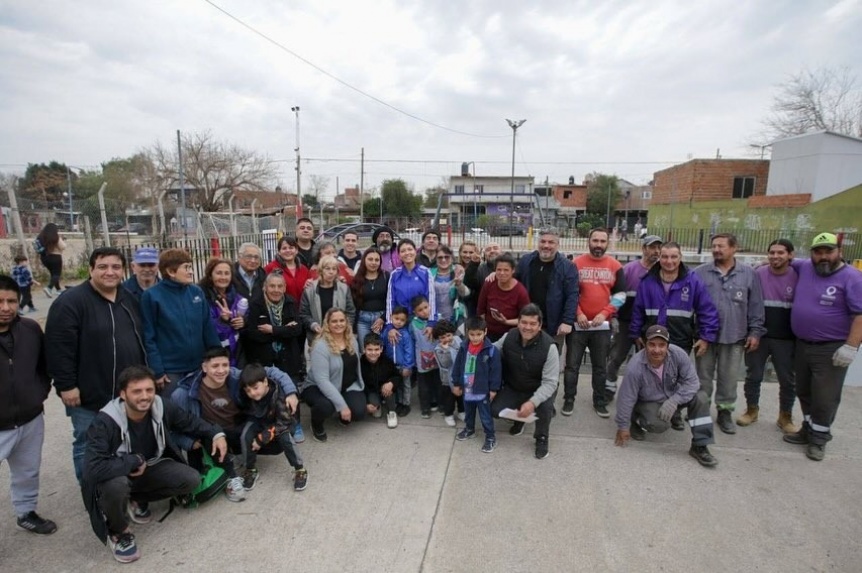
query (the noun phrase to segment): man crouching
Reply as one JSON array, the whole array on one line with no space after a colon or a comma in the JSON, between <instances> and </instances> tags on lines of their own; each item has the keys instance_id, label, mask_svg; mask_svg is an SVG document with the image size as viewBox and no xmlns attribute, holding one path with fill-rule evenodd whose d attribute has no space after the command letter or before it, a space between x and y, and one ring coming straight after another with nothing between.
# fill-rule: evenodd
<instances>
[{"instance_id":1,"label":"man crouching","mask_svg":"<svg viewBox=\"0 0 862 573\"><path fill-rule=\"evenodd\" d=\"M645 331L646 346L632 358L627 368L618 396L615 420L618 428L615 440L616 446L625 446L631 437L639 441L644 440L646 432L661 433L668 429L671 418L678 408L687 408L688 420L692 433L692 445L688 453L704 466L711 467L718 463L706 447L714 442L712 421L709 410L709 398L700 390L700 383L695 369L688 355L680 348L669 343L669 333L663 325L653 325Z\"/></svg>"}]
</instances>

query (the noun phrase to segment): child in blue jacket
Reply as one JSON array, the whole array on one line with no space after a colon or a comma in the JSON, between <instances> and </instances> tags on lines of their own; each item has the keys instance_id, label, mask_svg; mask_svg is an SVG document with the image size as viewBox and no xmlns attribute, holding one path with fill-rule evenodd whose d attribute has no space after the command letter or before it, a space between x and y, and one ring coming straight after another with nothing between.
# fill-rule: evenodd
<instances>
[{"instance_id":1,"label":"child in blue jacket","mask_svg":"<svg viewBox=\"0 0 862 573\"><path fill-rule=\"evenodd\" d=\"M409 312L404 306L396 306L391 313L390 323L385 326L382 335L384 347L384 355L394 363L401 373L402 381L397 393L398 405L396 409L397 416L406 416L410 413L411 393L412 389L411 382L412 371L415 363L414 354L415 349L414 342L408 323ZM397 334L389 335L394 330ZM398 340L393 343L393 337Z\"/></svg>"},{"instance_id":2,"label":"child in blue jacket","mask_svg":"<svg viewBox=\"0 0 862 573\"><path fill-rule=\"evenodd\" d=\"M479 316L469 317L465 324L468 339L468 343L461 346L452 370L453 393L457 396L463 395L466 416L465 427L456 436L456 440L463 441L475 437L475 418L477 410L485 433L485 441L481 452L492 453L496 446L495 430L490 405L502 385L502 372L501 355L487 337L487 330L485 320Z\"/></svg>"}]
</instances>

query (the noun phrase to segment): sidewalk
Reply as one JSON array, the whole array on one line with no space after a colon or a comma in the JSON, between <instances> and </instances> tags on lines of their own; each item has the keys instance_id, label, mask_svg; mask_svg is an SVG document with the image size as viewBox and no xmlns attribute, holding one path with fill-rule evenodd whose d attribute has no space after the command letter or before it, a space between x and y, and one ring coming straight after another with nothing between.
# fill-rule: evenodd
<instances>
[{"instance_id":1,"label":"sidewalk","mask_svg":"<svg viewBox=\"0 0 862 573\"><path fill-rule=\"evenodd\" d=\"M59 532L45 538L17 529L7 493L0 498L0 570L9 573L23 571L181 570L202 571L470 571L727 571L743 568L761 571L859 571L862 533L862 388L847 388L824 462L807 461L802 447L783 443L774 422L777 415L777 384L765 384L760 422L729 437L718 432L712 451L720 461L716 469L703 468L687 455L690 433L670 431L624 449L613 447L614 422L598 418L590 409L589 380L582 375L574 417L556 417L551 427L551 456L536 461L529 432L515 438L508 436L508 422L498 422L498 449L490 455L480 453L481 439L458 443L439 415L424 421L416 413L402 419L397 430L386 429L384 420L365 421L347 429L330 426L328 444L308 440L299 447L310 473L307 491L292 492L290 468L282 456L260 458L260 482L244 503L234 505L222 497L194 510L177 509L165 522L134 527L143 558L135 565L120 567L92 533L71 468L71 427L55 395L48 400L39 513L58 522ZM0 467L0 484L9 483L8 466ZM153 506L160 517L164 504Z\"/></svg>"}]
</instances>

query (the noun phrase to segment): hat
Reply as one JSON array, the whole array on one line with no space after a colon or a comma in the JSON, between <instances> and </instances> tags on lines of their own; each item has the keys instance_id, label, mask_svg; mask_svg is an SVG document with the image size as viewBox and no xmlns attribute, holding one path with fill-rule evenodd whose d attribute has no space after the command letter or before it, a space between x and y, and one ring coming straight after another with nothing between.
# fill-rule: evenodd
<instances>
[{"instance_id":1,"label":"hat","mask_svg":"<svg viewBox=\"0 0 862 573\"><path fill-rule=\"evenodd\" d=\"M372 238L372 244L376 244L378 238L380 234L384 232L388 233L394 241L394 231L390 227L386 226L382 226L377 228L373 231Z\"/></svg>"},{"instance_id":2,"label":"hat","mask_svg":"<svg viewBox=\"0 0 862 573\"><path fill-rule=\"evenodd\" d=\"M811 249L817 248L819 247L836 248L838 247L838 239L836 235L831 233L819 233L813 240L811 245Z\"/></svg>"},{"instance_id":3,"label":"hat","mask_svg":"<svg viewBox=\"0 0 862 573\"><path fill-rule=\"evenodd\" d=\"M666 327L661 325L656 324L649 327L646 332L645 336L646 340L649 340L656 337L659 337L669 342L669 333Z\"/></svg>"},{"instance_id":4,"label":"hat","mask_svg":"<svg viewBox=\"0 0 862 573\"><path fill-rule=\"evenodd\" d=\"M158 264L159 260L159 257L157 249L150 247L143 247L136 250L133 256L133 263L140 264Z\"/></svg>"},{"instance_id":5,"label":"hat","mask_svg":"<svg viewBox=\"0 0 862 573\"><path fill-rule=\"evenodd\" d=\"M662 238L656 235L649 235L644 237L642 241L642 246L648 246L658 242L659 244L664 242Z\"/></svg>"}]
</instances>

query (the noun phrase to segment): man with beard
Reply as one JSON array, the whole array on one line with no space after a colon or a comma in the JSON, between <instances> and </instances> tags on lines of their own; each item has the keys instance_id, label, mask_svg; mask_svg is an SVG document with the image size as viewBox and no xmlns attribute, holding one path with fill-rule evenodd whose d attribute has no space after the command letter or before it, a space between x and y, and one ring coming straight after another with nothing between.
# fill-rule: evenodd
<instances>
[{"instance_id":1,"label":"man with beard","mask_svg":"<svg viewBox=\"0 0 862 573\"><path fill-rule=\"evenodd\" d=\"M842 260L842 254L836 235L822 232L812 242L810 260L794 261L793 265L799 276L791 317L792 328L797 337L795 353L796 387L803 415L803 426L797 433L784 435L784 441L795 444L807 445L807 458L820 462L825 456L825 444L832 439L831 426L837 413L847 369L855 358L862 339L862 273Z\"/></svg>"},{"instance_id":2,"label":"man with beard","mask_svg":"<svg viewBox=\"0 0 862 573\"><path fill-rule=\"evenodd\" d=\"M756 268L755 272L760 282L764 297L766 334L762 337L756 350L745 355L746 372L744 391L747 407L745 413L736 420L738 426L747 426L758 421L760 391L767 360L771 358L779 383L779 414L777 425L786 434L794 433L799 430L792 423L792 411L795 398L795 373L793 369L795 338L791 326L791 312L799 275L790 264L793 259L794 247L788 239L777 239L768 246L768 264Z\"/></svg>"},{"instance_id":3,"label":"man with beard","mask_svg":"<svg viewBox=\"0 0 862 573\"><path fill-rule=\"evenodd\" d=\"M608 418L609 413L607 409L608 399L605 393L607 359L611 340L610 320L618 308L622 307L626 297L625 279L621 264L615 259L606 255L609 239L609 232L601 227L590 231L588 241L589 253L576 257L573 262L578 272L579 293L575 328L566 338L566 357L564 377L564 399L562 414L569 417L573 414L580 368L586 349L590 351L593 408L599 417Z\"/></svg>"},{"instance_id":4,"label":"man with beard","mask_svg":"<svg viewBox=\"0 0 862 573\"><path fill-rule=\"evenodd\" d=\"M709 346L703 355L695 358L703 392L712 400L713 382L715 378L715 402L718 413L717 420L720 431L733 435L736 431L732 416L737 398L737 385L743 353L756 351L761 337L767 332L764 326L764 308L761 287L753 268L736 260L737 240L733 234L726 233L713 236L711 240L713 261L699 266L694 270L705 284L718 310L720 326L716 343Z\"/></svg>"},{"instance_id":5,"label":"man with beard","mask_svg":"<svg viewBox=\"0 0 862 573\"><path fill-rule=\"evenodd\" d=\"M494 275L496 258L499 257L502 251L499 243L492 241L487 244L484 248L484 263L477 260L467 263L461 262L466 265L464 279L464 283L471 291L466 303L470 317L475 315L479 297L483 284L488 277Z\"/></svg>"},{"instance_id":6,"label":"man with beard","mask_svg":"<svg viewBox=\"0 0 862 573\"><path fill-rule=\"evenodd\" d=\"M417 255L417 262L427 268L436 267L436 257L438 249L440 245L440 232L434 228L425 232L422 237L422 246Z\"/></svg>"},{"instance_id":7,"label":"man with beard","mask_svg":"<svg viewBox=\"0 0 862 573\"><path fill-rule=\"evenodd\" d=\"M631 261L622 267L626 288L626 301L617 313L618 328L612 339L607 366L605 390L608 401L612 400L617 388L617 380L619 368L626 359L633 342L629 336L629 330L631 319L632 309L639 284L658 260L663 242L659 236L651 235L644 238L642 242L642 257L638 260Z\"/></svg>"},{"instance_id":8,"label":"man with beard","mask_svg":"<svg viewBox=\"0 0 862 573\"><path fill-rule=\"evenodd\" d=\"M295 231L296 241L298 245L298 258L308 269L313 265L313 252L315 244L313 239L314 233L314 228L313 223L309 218L303 217L297 220Z\"/></svg>"},{"instance_id":9,"label":"man with beard","mask_svg":"<svg viewBox=\"0 0 862 573\"><path fill-rule=\"evenodd\" d=\"M401 261L396 248L394 248L393 238L394 233L390 227L379 227L372 233L372 243L377 247L380 252L381 262L381 269L391 274L392 271L401 266Z\"/></svg>"}]
</instances>

